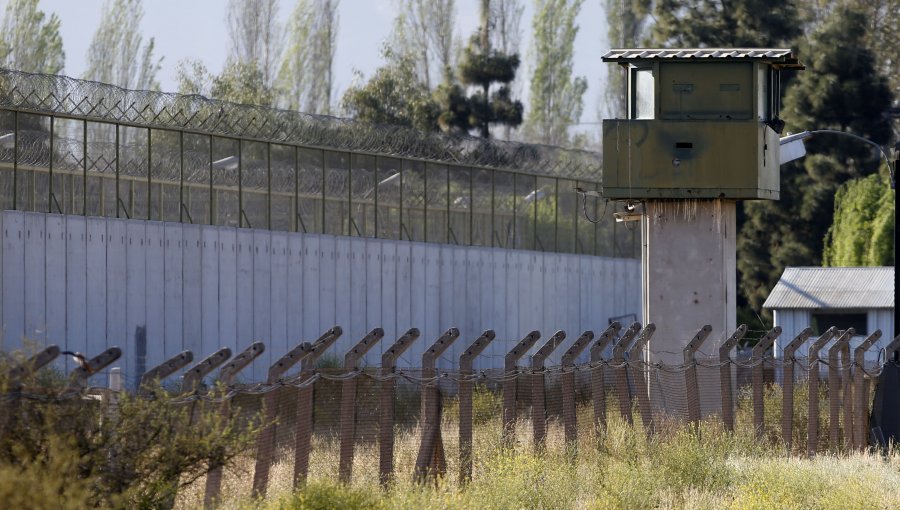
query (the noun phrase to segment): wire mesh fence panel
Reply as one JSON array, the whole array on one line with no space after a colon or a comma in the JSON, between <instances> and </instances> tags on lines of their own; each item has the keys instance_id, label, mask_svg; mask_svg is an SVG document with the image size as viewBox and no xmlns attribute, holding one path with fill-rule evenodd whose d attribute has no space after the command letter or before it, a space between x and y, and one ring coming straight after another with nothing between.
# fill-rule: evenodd
<instances>
[{"instance_id":1,"label":"wire mesh fence panel","mask_svg":"<svg viewBox=\"0 0 900 510\"><path fill-rule=\"evenodd\" d=\"M425 162L416 161L404 161L400 178L402 187L401 211L401 239L416 241L425 241L426 221L425 208L426 204L425 195L427 174Z\"/></svg>"},{"instance_id":2,"label":"wire mesh fence panel","mask_svg":"<svg viewBox=\"0 0 900 510\"><path fill-rule=\"evenodd\" d=\"M512 231L511 244L508 248L527 249L536 249L536 220L540 205L539 200L543 198L546 194L544 190L537 190L536 177L528 175L514 175L513 205L514 217L511 227Z\"/></svg>"},{"instance_id":3,"label":"wire mesh fence panel","mask_svg":"<svg viewBox=\"0 0 900 510\"><path fill-rule=\"evenodd\" d=\"M493 228L494 200L494 185L493 181L494 173L486 170L472 170L471 204L472 224L471 240L474 246L492 246L493 240L492 232Z\"/></svg>"},{"instance_id":4,"label":"wire mesh fence panel","mask_svg":"<svg viewBox=\"0 0 900 510\"><path fill-rule=\"evenodd\" d=\"M375 156L361 155L351 155L351 177L350 181L351 197L351 225L350 234L356 236L375 237L377 232L376 225L377 219L375 211L375 188L377 184L376 160Z\"/></svg>"},{"instance_id":5,"label":"wire mesh fence panel","mask_svg":"<svg viewBox=\"0 0 900 510\"><path fill-rule=\"evenodd\" d=\"M297 169L297 153L295 149L289 146L272 144L269 148L269 157L271 166L269 199L270 203L270 228L274 230L287 231L299 231L296 209L297 199L298 174Z\"/></svg>"},{"instance_id":6,"label":"wire mesh fence panel","mask_svg":"<svg viewBox=\"0 0 900 510\"><path fill-rule=\"evenodd\" d=\"M20 136L20 139L25 139L23 135L18 135L16 123L18 112L0 110L0 207L5 210L13 210L17 204L15 203L18 156L16 148L16 137Z\"/></svg>"},{"instance_id":7,"label":"wire mesh fence panel","mask_svg":"<svg viewBox=\"0 0 900 510\"><path fill-rule=\"evenodd\" d=\"M516 191L515 180L515 174L504 172L495 172L493 178L493 210L492 247L512 248L515 244L515 207L516 203L515 196Z\"/></svg>"},{"instance_id":8,"label":"wire mesh fence panel","mask_svg":"<svg viewBox=\"0 0 900 510\"><path fill-rule=\"evenodd\" d=\"M0 144L15 146L16 154L15 160L20 171L16 173L17 195L16 205L18 209L33 211L48 211L49 205L48 199L50 179L49 166L51 145L49 135L50 121L48 117L30 114L18 113L19 133L10 132ZM0 137L5 136L0 132Z\"/></svg>"},{"instance_id":9,"label":"wire mesh fence panel","mask_svg":"<svg viewBox=\"0 0 900 510\"><path fill-rule=\"evenodd\" d=\"M583 247L578 246L577 228L581 213L578 202L578 196L575 191L576 183L570 180L558 179L556 183L557 201L556 214L557 220L556 251L567 253L578 253L583 251Z\"/></svg>"},{"instance_id":10,"label":"wire mesh fence panel","mask_svg":"<svg viewBox=\"0 0 900 510\"><path fill-rule=\"evenodd\" d=\"M214 194L212 198L213 202L213 224L217 225L235 227L240 225L240 183L239 160L239 140L214 137L212 141L212 179Z\"/></svg>"},{"instance_id":11,"label":"wire mesh fence panel","mask_svg":"<svg viewBox=\"0 0 900 510\"><path fill-rule=\"evenodd\" d=\"M447 243L449 235L448 224L449 219L448 215L449 211L448 188L449 184L448 177L448 166L439 164L426 163L425 186L425 221L426 225L425 240L430 242Z\"/></svg>"},{"instance_id":12,"label":"wire mesh fence panel","mask_svg":"<svg viewBox=\"0 0 900 510\"><path fill-rule=\"evenodd\" d=\"M183 144L184 148L183 157L184 161L182 203L182 221L198 224L211 224L211 190L212 186L211 175L211 137L188 133L184 135Z\"/></svg>"},{"instance_id":13,"label":"wire mesh fence panel","mask_svg":"<svg viewBox=\"0 0 900 510\"><path fill-rule=\"evenodd\" d=\"M324 233L324 206L323 206L325 151L301 148L298 151L299 168L297 177L298 197L298 204L297 219L301 232L314 233Z\"/></svg>"},{"instance_id":14,"label":"wire mesh fence panel","mask_svg":"<svg viewBox=\"0 0 900 510\"><path fill-rule=\"evenodd\" d=\"M473 245L472 232L472 204L473 200L472 179L472 170L463 167L451 166L448 171L448 209L449 213L448 226L448 241L453 244Z\"/></svg>"},{"instance_id":15,"label":"wire mesh fence panel","mask_svg":"<svg viewBox=\"0 0 900 510\"><path fill-rule=\"evenodd\" d=\"M270 163L269 144L241 141L240 146L241 159L239 168L240 174L241 209L242 223L245 227L269 229L269 207Z\"/></svg>"},{"instance_id":16,"label":"wire mesh fence panel","mask_svg":"<svg viewBox=\"0 0 900 510\"><path fill-rule=\"evenodd\" d=\"M401 160L393 158L377 157L377 170L374 183L372 187L371 194L377 205L376 220L377 225L376 237L390 239L401 239L401 233Z\"/></svg>"},{"instance_id":17,"label":"wire mesh fence panel","mask_svg":"<svg viewBox=\"0 0 900 510\"><path fill-rule=\"evenodd\" d=\"M325 151L324 186L324 233L335 235L349 235L350 221L349 222L350 204L350 159L349 154L330 151Z\"/></svg>"},{"instance_id":18,"label":"wire mesh fence panel","mask_svg":"<svg viewBox=\"0 0 900 510\"><path fill-rule=\"evenodd\" d=\"M151 219L162 221L179 221L181 216L182 165L181 158L183 151L180 132L164 130L151 130L150 157L150 194L152 198L150 206L151 211L150 215Z\"/></svg>"}]
</instances>

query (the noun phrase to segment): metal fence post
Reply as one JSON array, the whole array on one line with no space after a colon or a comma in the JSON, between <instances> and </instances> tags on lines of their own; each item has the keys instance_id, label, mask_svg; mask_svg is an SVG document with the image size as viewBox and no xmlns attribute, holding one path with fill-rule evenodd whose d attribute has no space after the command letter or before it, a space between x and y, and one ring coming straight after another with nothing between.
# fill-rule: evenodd
<instances>
[{"instance_id":1,"label":"metal fence post","mask_svg":"<svg viewBox=\"0 0 900 510\"><path fill-rule=\"evenodd\" d=\"M853 363L855 366L853 370L854 404L856 410L854 419L855 421L853 429L853 444L856 449L863 449L866 444L866 427L865 423L869 413L869 404L864 386L865 368L865 354L882 336L882 330L876 330L863 341L854 351L854 356Z\"/></svg>"},{"instance_id":2,"label":"metal fence post","mask_svg":"<svg viewBox=\"0 0 900 510\"><path fill-rule=\"evenodd\" d=\"M351 479L354 450L356 410L356 387L357 377L354 376L344 380L342 386L340 426L339 480L343 483L349 483ZM355 347L345 354L344 369L349 375L358 370L359 360L384 337L384 332L382 328L375 328L357 343Z\"/></svg>"},{"instance_id":3,"label":"metal fence post","mask_svg":"<svg viewBox=\"0 0 900 510\"><path fill-rule=\"evenodd\" d=\"M758 438L763 438L765 433L764 412L764 363L766 351L771 347L782 332L781 326L776 326L762 337L753 348L751 360L752 368L751 378L753 399L753 422L755 432Z\"/></svg>"},{"instance_id":4,"label":"metal fence post","mask_svg":"<svg viewBox=\"0 0 900 510\"><path fill-rule=\"evenodd\" d=\"M412 344L420 335L420 331L415 328L411 328L403 335L387 350L383 352L382 357L380 373L381 378L380 391L379 455L379 477L382 485L388 485L393 469L394 423L394 397L395 381L393 377L397 360Z\"/></svg>"},{"instance_id":5,"label":"metal fence post","mask_svg":"<svg viewBox=\"0 0 900 510\"><path fill-rule=\"evenodd\" d=\"M696 352L712 331L711 325L704 325L690 341L683 350L684 361L686 368L684 373L685 377L685 384L687 395L688 418L694 427L699 427L701 416L699 397L698 377L695 359Z\"/></svg>"},{"instance_id":6,"label":"metal fence post","mask_svg":"<svg viewBox=\"0 0 900 510\"><path fill-rule=\"evenodd\" d=\"M794 379L794 369L796 364L795 353L809 338L812 334L812 329L807 327L803 330L788 344L784 347L783 354L784 370L783 375L782 416L782 438L784 442L788 453L792 451L793 435Z\"/></svg>"},{"instance_id":7,"label":"metal fence post","mask_svg":"<svg viewBox=\"0 0 900 510\"><path fill-rule=\"evenodd\" d=\"M819 352L827 343L833 339L837 331L835 327L831 327L816 340L810 347L808 357L809 362L808 399L808 420L807 443L807 454L810 458L815 455L818 447L819 407Z\"/></svg>"},{"instance_id":8,"label":"metal fence post","mask_svg":"<svg viewBox=\"0 0 900 510\"><path fill-rule=\"evenodd\" d=\"M62 394L67 394L80 391L85 387L88 379L121 357L121 350L117 347L113 347L104 351L98 355L88 360L71 372L67 386Z\"/></svg>"},{"instance_id":9,"label":"metal fence post","mask_svg":"<svg viewBox=\"0 0 900 510\"><path fill-rule=\"evenodd\" d=\"M308 471L313 426L314 394L314 380L310 380L315 369L317 360L336 342L343 332L340 326L335 326L322 334L312 345L308 353L301 362L301 371L300 376L302 386L298 389L297 400L295 434L293 484L296 489L305 482Z\"/></svg>"},{"instance_id":10,"label":"metal fence post","mask_svg":"<svg viewBox=\"0 0 900 510\"><path fill-rule=\"evenodd\" d=\"M234 358L219 371L218 382L224 387L230 386L238 373L265 351L265 345L261 342L255 342ZM209 509L213 508L221 488L222 474L222 465L215 465L211 462L206 481L204 499L204 508ZM227 419L230 415L231 399L226 397L223 401L220 413L222 417Z\"/></svg>"},{"instance_id":11,"label":"metal fence post","mask_svg":"<svg viewBox=\"0 0 900 510\"><path fill-rule=\"evenodd\" d=\"M595 334L589 330L584 332L569 348L562 356L561 363L563 370L561 377L561 384L563 411L565 438L566 442L570 447L574 445L577 439L577 423L575 395L575 362L577 358L593 339Z\"/></svg>"},{"instance_id":12,"label":"metal fence post","mask_svg":"<svg viewBox=\"0 0 900 510\"><path fill-rule=\"evenodd\" d=\"M566 333L560 330L544 343L532 357L531 373L529 377L532 392L532 409L533 441L536 449L543 448L546 432L545 398L544 377L544 366L546 359L565 339Z\"/></svg>"},{"instance_id":13,"label":"metal fence post","mask_svg":"<svg viewBox=\"0 0 900 510\"><path fill-rule=\"evenodd\" d=\"M591 391L593 407L594 425L594 431L596 435L605 432L606 428L606 399L603 352L612 341L621 329L621 324L615 320L600 336L596 342L590 347L590 360L592 368L591 373Z\"/></svg>"},{"instance_id":14,"label":"metal fence post","mask_svg":"<svg viewBox=\"0 0 900 510\"><path fill-rule=\"evenodd\" d=\"M471 479L473 455L472 450L473 420L473 367L474 359L495 339L495 332L491 330L486 330L472 343L460 357L459 406L459 445L460 483L465 484Z\"/></svg>"},{"instance_id":15,"label":"metal fence post","mask_svg":"<svg viewBox=\"0 0 900 510\"><path fill-rule=\"evenodd\" d=\"M264 396L264 420L257 439L257 449L251 497L260 498L265 496L267 488L269 473L274 456L276 433L276 423L278 403L276 389L272 387L278 383L284 373L305 357L309 352L312 346L309 342L303 342L284 355L269 368L266 382L269 387Z\"/></svg>"},{"instance_id":16,"label":"metal fence post","mask_svg":"<svg viewBox=\"0 0 900 510\"><path fill-rule=\"evenodd\" d=\"M732 361L730 357L730 351L735 348L737 344L747 332L748 327L742 323L728 339L723 342L719 349L720 377L720 381L722 408L722 418L725 429L730 432L734 432L734 398L732 384Z\"/></svg>"},{"instance_id":17,"label":"metal fence post","mask_svg":"<svg viewBox=\"0 0 900 510\"><path fill-rule=\"evenodd\" d=\"M829 436L831 447L833 451L838 451L840 436L841 382L839 364L839 354L847 345L850 338L856 333L853 328L846 329L830 348L828 352L829 365L828 374L829 425Z\"/></svg>"},{"instance_id":18,"label":"metal fence post","mask_svg":"<svg viewBox=\"0 0 900 510\"><path fill-rule=\"evenodd\" d=\"M631 399L625 355L628 350L630 344L641 327L639 323L635 322L628 331L619 341L615 346L613 352L613 357L615 365L616 383L620 412L623 418L629 424L633 424ZM633 336L627 336L631 331L635 331Z\"/></svg>"},{"instance_id":19,"label":"metal fence post","mask_svg":"<svg viewBox=\"0 0 900 510\"><path fill-rule=\"evenodd\" d=\"M419 483L423 482L430 476L442 475L446 473L446 463L444 455L440 426L441 415L440 402L440 394L436 372L436 361L440 356L459 336L459 330L454 327L449 329L439 338L422 354L422 380L434 379L431 383L423 382L421 397L422 418L421 423L421 442L416 461L414 477Z\"/></svg>"},{"instance_id":20,"label":"metal fence post","mask_svg":"<svg viewBox=\"0 0 900 510\"><path fill-rule=\"evenodd\" d=\"M539 340L541 335L539 331L532 331L525 337L512 349L506 354L504 362L503 401L502 417L503 423L503 441L505 445L511 445L514 438L516 420L517 416L516 405L517 398L516 391L518 379L517 363L522 356Z\"/></svg>"},{"instance_id":21,"label":"metal fence post","mask_svg":"<svg viewBox=\"0 0 900 510\"><path fill-rule=\"evenodd\" d=\"M647 381L648 371L636 367L644 366L649 368L643 358L643 353L656 329L655 324L649 323L643 329L639 337L632 346L629 352L629 357L628 364L632 369L632 379L635 389L637 405L641 413L642 422L646 433L649 434L653 431L653 412L651 408Z\"/></svg>"},{"instance_id":22,"label":"metal fence post","mask_svg":"<svg viewBox=\"0 0 900 510\"><path fill-rule=\"evenodd\" d=\"M156 385L176 371L188 365L193 359L193 352L186 350L176 355L144 373L140 380L139 389L139 393L146 393L152 391Z\"/></svg>"}]
</instances>

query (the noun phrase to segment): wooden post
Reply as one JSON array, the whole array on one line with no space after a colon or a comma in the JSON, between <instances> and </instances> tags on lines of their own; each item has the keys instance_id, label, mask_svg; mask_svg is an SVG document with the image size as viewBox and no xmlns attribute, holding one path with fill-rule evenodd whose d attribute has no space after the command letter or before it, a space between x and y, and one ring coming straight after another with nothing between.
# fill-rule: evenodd
<instances>
[{"instance_id":1,"label":"wooden post","mask_svg":"<svg viewBox=\"0 0 900 510\"><path fill-rule=\"evenodd\" d=\"M615 365L616 383L620 412L627 423L633 424L631 398L625 355L632 341L641 327L639 323L635 322L615 346L613 352L613 358Z\"/></svg>"},{"instance_id":2,"label":"wooden post","mask_svg":"<svg viewBox=\"0 0 900 510\"><path fill-rule=\"evenodd\" d=\"M637 367L646 366L644 359L643 353L656 329L655 324L649 323L644 327L638 339L633 345L629 353L628 365L632 367L632 379L635 389L637 404L641 413L642 421L646 433L649 434L653 431L653 412L650 405L649 394L647 379L649 372Z\"/></svg>"},{"instance_id":3,"label":"wooden post","mask_svg":"<svg viewBox=\"0 0 900 510\"><path fill-rule=\"evenodd\" d=\"M854 355L853 364L854 364L853 379L854 394L853 403L855 410L853 433L853 444L856 449L860 450L864 449L867 443L866 430L866 422L869 412L869 403L864 392L865 360L865 354L882 336L881 330L876 330L863 341L854 351Z\"/></svg>"},{"instance_id":4,"label":"wooden post","mask_svg":"<svg viewBox=\"0 0 900 510\"><path fill-rule=\"evenodd\" d=\"M720 380L722 407L722 419L726 430L730 432L734 432L734 402L732 384L732 361L730 357L730 351L735 348L737 344L747 332L747 326L742 324L735 331L719 348L720 376Z\"/></svg>"},{"instance_id":5,"label":"wooden post","mask_svg":"<svg viewBox=\"0 0 900 510\"><path fill-rule=\"evenodd\" d=\"M605 388L603 360L602 356L605 349L613 340L621 329L621 324L615 320L600 336L596 342L590 347L590 359L592 367L591 376L591 390L593 406L594 422L594 428L595 434L600 434L606 431L606 393Z\"/></svg>"},{"instance_id":6,"label":"wooden post","mask_svg":"<svg viewBox=\"0 0 900 510\"><path fill-rule=\"evenodd\" d=\"M833 451L839 451L840 433L840 417L841 399L840 401L841 381L839 363L839 355L855 332L854 328L849 328L843 332L831 347L828 352L829 366L828 373L829 427L831 447Z\"/></svg>"},{"instance_id":7,"label":"wooden post","mask_svg":"<svg viewBox=\"0 0 900 510\"><path fill-rule=\"evenodd\" d=\"M831 327L816 340L810 347L808 356L809 366L809 376L808 385L809 389L808 408L807 454L810 458L815 455L818 447L819 405L818 395L819 391L819 352L827 343L833 339L837 331L835 327Z\"/></svg>"},{"instance_id":8,"label":"wooden post","mask_svg":"<svg viewBox=\"0 0 900 510\"><path fill-rule=\"evenodd\" d=\"M440 393L437 380L429 384L425 383L422 387L421 399L422 415L422 434L420 447L416 461L414 477L420 483L433 476L443 476L446 472L446 463L444 455L440 426ZM459 330L455 327L449 329L424 352L422 358L422 377L424 381L436 377L436 361L440 356L459 336Z\"/></svg>"},{"instance_id":9,"label":"wooden post","mask_svg":"<svg viewBox=\"0 0 900 510\"><path fill-rule=\"evenodd\" d=\"M142 376L139 387L139 393L147 393L152 391L164 379L171 375L171 374L187 365L193 360L193 355L191 351L187 350L176 355L146 372Z\"/></svg>"},{"instance_id":10,"label":"wooden post","mask_svg":"<svg viewBox=\"0 0 900 510\"><path fill-rule=\"evenodd\" d=\"M763 438L765 433L764 422L764 367L765 353L774 343L776 339L780 336L782 329L780 326L776 326L761 338L753 348L751 357L752 371L751 375L753 402L754 429L758 438Z\"/></svg>"},{"instance_id":11,"label":"wooden post","mask_svg":"<svg viewBox=\"0 0 900 510\"><path fill-rule=\"evenodd\" d=\"M526 336L512 349L506 354L504 362L503 403L502 417L503 421L503 443L509 447L514 439L516 417L516 389L518 377L517 368L517 361L539 340L541 335L539 331L532 331Z\"/></svg>"},{"instance_id":12,"label":"wooden post","mask_svg":"<svg viewBox=\"0 0 900 510\"><path fill-rule=\"evenodd\" d=\"M405 334L398 338L392 346L382 354L380 374L382 378L380 386L380 408L379 441L379 476L381 484L385 486L390 482L393 469L394 423L394 397L395 381L392 376L396 367L396 361L412 344L420 335L420 330L411 327Z\"/></svg>"},{"instance_id":13,"label":"wooden post","mask_svg":"<svg viewBox=\"0 0 900 510\"><path fill-rule=\"evenodd\" d=\"M218 381L224 388L231 385L236 375L256 358L264 352L266 346L261 342L255 342L234 358L219 371ZM204 509L212 509L216 503L221 488L222 474L222 465L211 465L206 481L204 500ZM223 401L220 413L226 420L230 415L231 400L227 398Z\"/></svg>"},{"instance_id":14,"label":"wooden post","mask_svg":"<svg viewBox=\"0 0 900 510\"><path fill-rule=\"evenodd\" d=\"M50 345L36 353L23 363L15 366L8 371L7 379L8 383L6 388L8 392L16 392L21 390L21 380L29 376L43 367L50 363L60 355L60 348L56 345Z\"/></svg>"},{"instance_id":15,"label":"wooden post","mask_svg":"<svg viewBox=\"0 0 900 510\"><path fill-rule=\"evenodd\" d=\"M121 357L121 350L117 347L113 347L104 351L100 354L89 360L71 372L67 386L63 391L63 395L69 394L80 391L85 387L88 379L95 374Z\"/></svg>"},{"instance_id":16,"label":"wooden post","mask_svg":"<svg viewBox=\"0 0 900 510\"><path fill-rule=\"evenodd\" d=\"M573 447L576 442L577 438L577 423L575 395L575 362L577 358L589 344L593 340L594 332L589 330L584 332L569 348L562 356L561 363L563 370L561 377L561 384L563 411L565 438L567 444Z\"/></svg>"},{"instance_id":17,"label":"wooden post","mask_svg":"<svg viewBox=\"0 0 900 510\"><path fill-rule=\"evenodd\" d=\"M544 343L532 357L531 373L529 377L532 393L532 409L533 441L536 449L543 448L546 432L545 398L544 377L543 371L546 358L566 339L566 333L560 330Z\"/></svg>"},{"instance_id":18,"label":"wooden post","mask_svg":"<svg viewBox=\"0 0 900 510\"><path fill-rule=\"evenodd\" d=\"M690 341L683 350L684 362L686 366L685 375L685 384L687 396L688 418L691 423L694 427L699 427L699 423L701 418L701 411L699 397L698 377L695 359L696 352L712 331L711 325L704 325Z\"/></svg>"},{"instance_id":19,"label":"wooden post","mask_svg":"<svg viewBox=\"0 0 900 510\"><path fill-rule=\"evenodd\" d=\"M473 369L474 359L481 354L495 337L495 332L491 330L486 330L472 343L460 357L459 406L459 445L460 483L465 484L471 479L473 458L472 447L473 425Z\"/></svg>"},{"instance_id":20,"label":"wooden post","mask_svg":"<svg viewBox=\"0 0 900 510\"><path fill-rule=\"evenodd\" d=\"M276 389L271 387L281 379L282 375L307 355L313 346L308 342L303 342L284 355L269 368L266 382L270 387L264 395L264 421L257 440L257 451L251 497L258 498L263 498L266 493L269 473L274 456L276 433L276 423L278 402Z\"/></svg>"},{"instance_id":21,"label":"wooden post","mask_svg":"<svg viewBox=\"0 0 900 510\"><path fill-rule=\"evenodd\" d=\"M311 452L311 441L313 429L314 391L314 384L305 384L298 389L297 400L295 434L293 485L295 489L302 485L305 481L308 473L309 459ZM334 326L319 337L312 345L308 353L301 362L301 381L305 382L312 376L319 358L339 339L343 331L339 326Z\"/></svg>"},{"instance_id":22,"label":"wooden post","mask_svg":"<svg viewBox=\"0 0 900 510\"><path fill-rule=\"evenodd\" d=\"M853 448L853 399L852 366L850 345L849 340L843 347L840 353L841 359L841 380L842 392L843 414L843 442L845 449Z\"/></svg>"},{"instance_id":23,"label":"wooden post","mask_svg":"<svg viewBox=\"0 0 900 510\"><path fill-rule=\"evenodd\" d=\"M352 475L352 466L354 453L356 410L356 395L357 377L351 377L343 380L342 389L340 423L340 437L339 480L343 483L349 483ZM345 355L344 369L349 374L358 370L359 360L384 337L384 332L382 328L375 328L361 340L357 343L355 347Z\"/></svg>"},{"instance_id":24,"label":"wooden post","mask_svg":"<svg viewBox=\"0 0 900 510\"><path fill-rule=\"evenodd\" d=\"M231 350L225 347L218 350L201 361L185 371L182 380L182 393L193 393L197 388L204 377L217 367L226 361L231 355Z\"/></svg>"},{"instance_id":25,"label":"wooden post","mask_svg":"<svg viewBox=\"0 0 900 510\"><path fill-rule=\"evenodd\" d=\"M796 364L795 353L809 338L812 334L812 329L807 327L798 334L790 343L786 345L783 351L783 356L784 368L783 372L782 421L782 437L789 455L792 450L794 393L794 369Z\"/></svg>"}]
</instances>

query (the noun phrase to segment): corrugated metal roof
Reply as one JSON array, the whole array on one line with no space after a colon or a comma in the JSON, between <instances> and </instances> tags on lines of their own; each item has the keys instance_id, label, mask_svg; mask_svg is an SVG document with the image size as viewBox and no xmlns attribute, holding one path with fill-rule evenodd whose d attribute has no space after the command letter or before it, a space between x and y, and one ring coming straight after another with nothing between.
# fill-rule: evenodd
<instances>
[{"instance_id":1,"label":"corrugated metal roof","mask_svg":"<svg viewBox=\"0 0 900 510\"><path fill-rule=\"evenodd\" d=\"M893 288L894 267L787 267L763 305L766 309L817 309L821 308L848 309L893 308L895 304Z\"/></svg>"},{"instance_id":2,"label":"corrugated metal roof","mask_svg":"<svg viewBox=\"0 0 900 510\"><path fill-rule=\"evenodd\" d=\"M763 60L787 68L803 69L804 67L792 53L792 49L778 48L706 48L662 49L636 48L634 49L612 49L602 56L602 60L606 62L628 62L638 60L711 60L715 59L732 60Z\"/></svg>"}]
</instances>

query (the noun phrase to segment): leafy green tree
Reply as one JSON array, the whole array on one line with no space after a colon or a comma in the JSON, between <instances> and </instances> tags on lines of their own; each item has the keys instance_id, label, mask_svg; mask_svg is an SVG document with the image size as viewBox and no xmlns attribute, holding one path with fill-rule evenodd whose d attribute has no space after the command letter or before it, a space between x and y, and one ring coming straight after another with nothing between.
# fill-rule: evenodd
<instances>
[{"instance_id":1,"label":"leafy green tree","mask_svg":"<svg viewBox=\"0 0 900 510\"><path fill-rule=\"evenodd\" d=\"M823 262L824 266L875 266L890 265L894 264L893 247L894 217L893 192L885 175L873 174L868 176L850 180L840 187L835 197L834 221L826 235Z\"/></svg>"},{"instance_id":2,"label":"leafy green tree","mask_svg":"<svg viewBox=\"0 0 900 510\"><path fill-rule=\"evenodd\" d=\"M333 65L335 54L338 25L338 0L299 0L288 23L287 34L288 46L284 54L278 78L279 104L287 108L312 113L330 114L333 89Z\"/></svg>"},{"instance_id":3,"label":"leafy green tree","mask_svg":"<svg viewBox=\"0 0 900 510\"><path fill-rule=\"evenodd\" d=\"M11 0L7 4L0 34L0 65L7 68L36 73L58 74L63 71L65 62L62 39L59 32L60 26L60 19L54 14L47 18L44 12L38 10L38 0Z\"/></svg>"},{"instance_id":4,"label":"leafy green tree","mask_svg":"<svg viewBox=\"0 0 900 510\"><path fill-rule=\"evenodd\" d=\"M822 135L808 139L807 148L810 156L781 167L781 199L776 202L761 201L745 203L746 218L738 237L738 268L741 274L740 288L751 309L758 310L786 266L818 265L822 262L824 237L832 223L836 193L841 184L853 178L870 175L878 170L879 161L868 145L845 137ZM865 45L866 17L856 9L840 8L827 22L812 34L809 45L802 48L800 54L808 68L796 77L786 96L784 114L789 129L796 131L828 128L849 131L882 144L890 137L890 127L883 114L891 105L891 95L884 78L877 71L873 54Z\"/></svg>"},{"instance_id":5,"label":"leafy green tree","mask_svg":"<svg viewBox=\"0 0 900 510\"><path fill-rule=\"evenodd\" d=\"M653 12L655 22L652 29L652 40L660 47L779 47L799 36L802 28L798 22L799 18L795 0L774 3L767 0L740 0L725 2L718 0L657 0Z\"/></svg>"},{"instance_id":6,"label":"leafy green tree","mask_svg":"<svg viewBox=\"0 0 900 510\"><path fill-rule=\"evenodd\" d=\"M144 13L141 0L108 0L104 5L103 14L100 24L92 39L87 56L87 68L84 78L120 86L126 88L159 90L159 85L156 76L162 60L154 57L154 39L152 38L144 45L140 30L140 24Z\"/></svg>"},{"instance_id":7,"label":"leafy green tree","mask_svg":"<svg viewBox=\"0 0 900 510\"><path fill-rule=\"evenodd\" d=\"M274 89L266 85L264 73L254 63L240 62L235 62L226 66L222 73L211 78L210 93L211 98L238 103L265 106L272 106L275 96Z\"/></svg>"},{"instance_id":8,"label":"leafy green tree","mask_svg":"<svg viewBox=\"0 0 900 510\"><path fill-rule=\"evenodd\" d=\"M362 121L377 124L389 124L414 128L425 131L437 131L438 106L425 84L420 81L416 74L416 62L409 55L395 56L389 46L385 46L383 52L388 63L377 70L368 82L351 86L344 94L341 103L342 110L352 117Z\"/></svg>"},{"instance_id":9,"label":"leafy green tree","mask_svg":"<svg viewBox=\"0 0 900 510\"><path fill-rule=\"evenodd\" d=\"M570 141L568 128L578 122L583 110L583 96L587 89L587 80L583 77L573 77L573 46L579 28L575 22L584 0L536 0L536 10L533 22L534 68L530 83L530 106L524 129L528 140L553 145L566 145Z\"/></svg>"},{"instance_id":10,"label":"leafy green tree","mask_svg":"<svg viewBox=\"0 0 900 510\"><path fill-rule=\"evenodd\" d=\"M515 127L521 124L523 108L520 101L513 99L509 85L514 79L520 62L517 54L508 55L491 47L491 18L490 0L481 0L481 25L477 33L473 35L464 51L458 69L459 78L462 84L474 89L474 93L469 95L465 105L460 101L461 91L456 85L448 84L440 95L442 111L441 126L452 129L461 125L461 113L468 109L468 129L474 129L482 138L490 138L490 125L497 124Z\"/></svg>"}]
</instances>

